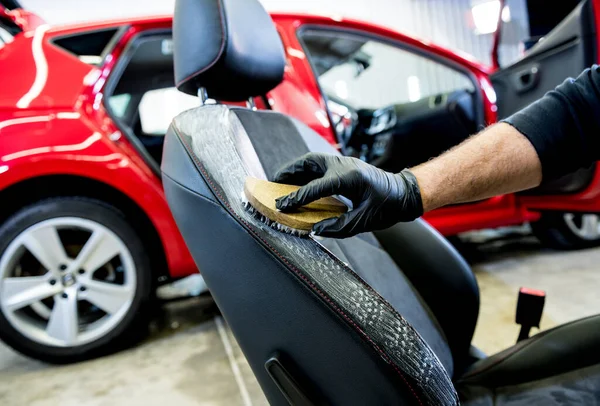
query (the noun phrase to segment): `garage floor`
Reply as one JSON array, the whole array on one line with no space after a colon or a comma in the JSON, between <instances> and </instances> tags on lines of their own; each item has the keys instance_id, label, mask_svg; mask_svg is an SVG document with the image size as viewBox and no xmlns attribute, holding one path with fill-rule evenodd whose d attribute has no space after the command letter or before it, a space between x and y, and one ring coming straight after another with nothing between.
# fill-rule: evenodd
<instances>
[{"instance_id":1,"label":"garage floor","mask_svg":"<svg viewBox=\"0 0 600 406\"><path fill-rule=\"evenodd\" d=\"M140 405L148 406L170 404L185 406L198 405L267 405L266 401L231 333L208 298L198 298L168 304L154 322L152 336L136 348L105 358L68 366L51 366L25 358L0 344L0 404L8 406L83 405L131 406ZM600 297L597 293L600 282L600 248L575 252L558 252L542 249L533 237L514 230L508 233L480 233L469 236L469 242L460 246L461 250L474 267L481 290L480 320L473 342L486 352L492 353L514 343L519 329L513 322L518 287L523 286L547 290L547 298L542 327L546 328L600 311Z\"/></svg>"}]
</instances>

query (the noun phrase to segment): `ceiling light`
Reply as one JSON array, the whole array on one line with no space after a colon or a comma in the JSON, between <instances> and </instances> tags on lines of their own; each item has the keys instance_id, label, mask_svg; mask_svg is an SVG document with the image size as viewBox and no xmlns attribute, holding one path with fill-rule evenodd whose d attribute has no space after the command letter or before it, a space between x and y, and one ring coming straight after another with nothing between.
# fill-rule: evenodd
<instances>
[{"instance_id":1,"label":"ceiling light","mask_svg":"<svg viewBox=\"0 0 600 406\"><path fill-rule=\"evenodd\" d=\"M500 12L500 0L493 0L477 4L472 7L472 14L477 34L487 34L494 33L497 27L498 19Z\"/></svg>"},{"instance_id":2,"label":"ceiling light","mask_svg":"<svg viewBox=\"0 0 600 406\"><path fill-rule=\"evenodd\" d=\"M421 93L420 84L419 78L416 76L409 76L407 79L408 93L408 97L410 102L418 101L421 97Z\"/></svg>"},{"instance_id":3,"label":"ceiling light","mask_svg":"<svg viewBox=\"0 0 600 406\"><path fill-rule=\"evenodd\" d=\"M507 23L511 21L511 13L510 8L507 4L502 10L502 12L501 17L503 22Z\"/></svg>"}]
</instances>

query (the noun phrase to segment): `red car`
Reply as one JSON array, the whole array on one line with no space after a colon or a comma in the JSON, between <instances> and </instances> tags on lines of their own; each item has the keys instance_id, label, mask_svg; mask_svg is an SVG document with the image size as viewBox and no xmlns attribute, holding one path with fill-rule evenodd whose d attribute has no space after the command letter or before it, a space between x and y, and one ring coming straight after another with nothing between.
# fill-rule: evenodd
<instances>
[{"instance_id":1,"label":"red car","mask_svg":"<svg viewBox=\"0 0 600 406\"><path fill-rule=\"evenodd\" d=\"M54 362L67 362L95 356L127 344L141 332L156 284L198 272L167 208L159 171L164 133L173 116L198 102L174 89L170 16L49 28L37 17L20 9L15 1L3 0L0 10L0 315L0 337L8 344L27 355ZM596 61L599 0L586 0L574 9L569 18L512 65L495 71L455 52L382 27L357 21L309 15L273 14L289 59L283 84L254 103L259 108L269 108L297 117L343 151L393 171L422 162L466 138L481 127L533 101L568 76L575 75ZM600 243L598 216L600 209L600 172L596 166L524 194L504 195L478 202L439 209L425 216L445 236L470 230L531 222L537 235L550 245L571 248Z\"/></svg>"}]
</instances>

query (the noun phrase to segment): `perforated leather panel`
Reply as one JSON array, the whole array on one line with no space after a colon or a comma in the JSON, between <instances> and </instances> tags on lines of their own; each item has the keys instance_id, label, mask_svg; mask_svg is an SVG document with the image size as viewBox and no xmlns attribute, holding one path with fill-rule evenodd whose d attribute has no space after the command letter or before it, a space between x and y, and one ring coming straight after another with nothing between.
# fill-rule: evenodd
<instances>
[{"instance_id":1,"label":"perforated leather panel","mask_svg":"<svg viewBox=\"0 0 600 406\"><path fill-rule=\"evenodd\" d=\"M304 283L320 296L326 304L342 318L388 363L392 365L421 404L438 405L453 405L458 403L458 397L446 370L436 355L413 327L380 295L365 282L346 264L315 240L295 237L275 231L254 218L243 209L240 196L245 178L249 176L267 178L245 130L237 116L224 106L206 106L182 113L174 120L172 128L183 143L217 199L238 222L242 225ZM427 318L425 310L422 310L422 317Z\"/></svg>"}]
</instances>

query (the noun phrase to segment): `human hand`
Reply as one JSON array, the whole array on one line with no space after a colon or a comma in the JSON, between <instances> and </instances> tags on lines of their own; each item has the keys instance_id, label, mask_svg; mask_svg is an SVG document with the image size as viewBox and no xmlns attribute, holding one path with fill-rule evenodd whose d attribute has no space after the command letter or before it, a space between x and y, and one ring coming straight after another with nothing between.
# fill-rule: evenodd
<instances>
[{"instance_id":1,"label":"human hand","mask_svg":"<svg viewBox=\"0 0 600 406\"><path fill-rule=\"evenodd\" d=\"M345 238L364 232L388 228L398 222L414 220L423 214L423 207L420 190L415 176L407 169L395 174L384 171L355 158L317 153L308 153L278 171L273 179L275 182L299 185L304 185L297 191L276 200L276 208L282 211L290 211L323 197L338 195L348 198L353 204L353 209L337 218L326 219L313 226L313 232L317 235L336 238Z\"/></svg>"}]
</instances>

